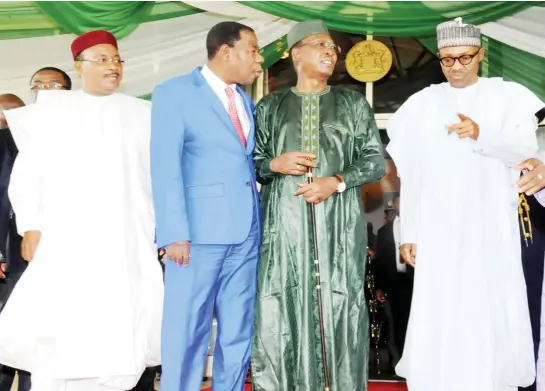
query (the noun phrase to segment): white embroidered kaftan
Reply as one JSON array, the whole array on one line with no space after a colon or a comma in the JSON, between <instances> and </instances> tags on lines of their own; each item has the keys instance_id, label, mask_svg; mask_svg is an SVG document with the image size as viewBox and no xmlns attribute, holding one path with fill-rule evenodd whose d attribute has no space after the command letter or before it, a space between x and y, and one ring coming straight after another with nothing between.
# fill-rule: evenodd
<instances>
[{"instance_id":1,"label":"white embroidered kaftan","mask_svg":"<svg viewBox=\"0 0 545 391\"><path fill-rule=\"evenodd\" d=\"M388 126L388 134L391 141L387 148L395 163L401 180L401 243L417 243L417 250L413 298L404 354L396 369L399 375L406 378L410 391L516 391L516 386L531 385L535 376L535 365L524 278L522 269L518 221L518 194L514 186L521 173L510 168L535 154L537 150L535 114L544 104L525 87L498 79L481 79L476 84L460 90L446 83L432 86L412 96L393 116ZM446 125L461 122L455 113L463 113L481 126L479 140L459 139L456 133L448 134Z\"/></svg>"},{"instance_id":2,"label":"white embroidered kaftan","mask_svg":"<svg viewBox=\"0 0 545 391\"><path fill-rule=\"evenodd\" d=\"M135 386L146 366L158 365L160 361L160 330L163 290L162 274L154 244L154 219L149 168L150 103L120 94L96 98L81 91L55 91L41 94L37 104L5 113L20 151L15 163L8 193L18 220L18 231L41 230L42 236L33 260L19 282L0 316L0 363L30 371L35 379L95 379L100 385L125 390Z\"/></svg>"}]
</instances>

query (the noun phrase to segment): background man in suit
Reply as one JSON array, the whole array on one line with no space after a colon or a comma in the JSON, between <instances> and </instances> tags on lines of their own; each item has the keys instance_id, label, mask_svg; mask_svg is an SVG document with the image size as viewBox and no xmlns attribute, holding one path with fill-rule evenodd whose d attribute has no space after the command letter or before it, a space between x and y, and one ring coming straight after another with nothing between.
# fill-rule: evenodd
<instances>
[{"instance_id":1,"label":"background man in suit","mask_svg":"<svg viewBox=\"0 0 545 391\"><path fill-rule=\"evenodd\" d=\"M26 268L27 264L21 257L21 238L18 234L15 223L15 219L7 191L13 166L17 153L17 149L3 112L10 109L24 106L23 101L17 96L10 94L0 95L0 313L15 285ZM13 382L16 370L0 364L0 391L10 391ZM19 381L19 391L26 391L30 389L30 375L25 372L20 372Z\"/></svg>"},{"instance_id":2,"label":"background man in suit","mask_svg":"<svg viewBox=\"0 0 545 391\"><path fill-rule=\"evenodd\" d=\"M33 74L30 81L30 88L33 94L34 100L36 100L38 92L44 90L71 90L72 86L71 80L67 73L62 70L55 67L49 67L49 66L40 69Z\"/></svg>"},{"instance_id":3,"label":"background man in suit","mask_svg":"<svg viewBox=\"0 0 545 391\"><path fill-rule=\"evenodd\" d=\"M174 78L158 86L153 93L151 153L151 170L156 217L157 246L166 248L165 291L162 338L162 363L161 390L166 391L198 391L201 387L213 314L218 322L217 342L214 354L213 387L215 391L243 391L249 360L253 326L257 263L260 234L259 198L253 161L254 137L254 103L236 84L251 85L262 71L263 58L259 52L257 37L250 27L234 22L222 22L212 28L207 37L208 64L187 75Z\"/></svg>"},{"instance_id":4,"label":"background man in suit","mask_svg":"<svg viewBox=\"0 0 545 391\"><path fill-rule=\"evenodd\" d=\"M388 219L388 221L384 226L380 228L377 234L376 253L373 269L377 288L377 294L379 301L384 301L386 295L392 309L394 337L396 347L398 352L402 355L410 310L413 286L414 269L403 262L399 252L400 238L399 195L394 200L392 207L387 209L384 213L396 215L393 219Z\"/></svg>"},{"instance_id":5,"label":"background man in suit","mask_svg":"<svg viewBox=\"0 0 545 391\"><path fill-rule=\"evenodd\" d=\"M538 155L542 160L536 158L528 160L520 164L518 168L524 171L518 184L521 195L519 200L521 219L519 219L520 228L522 264L526 285L535 356L536 361L540 359L537 372L537 388L535 383L528 387L518 389L528 391L545 391L545 385L542 381L545 377L543 359L544 347L540 347L540 341L542 337L542 294L544 271L545 243L545 191L541 190L545 187L545 166L542 161L545 155L542 151ZM536 113L537 121L539 123L545 118L545 107Z\"/></svg>"}]
</instances>

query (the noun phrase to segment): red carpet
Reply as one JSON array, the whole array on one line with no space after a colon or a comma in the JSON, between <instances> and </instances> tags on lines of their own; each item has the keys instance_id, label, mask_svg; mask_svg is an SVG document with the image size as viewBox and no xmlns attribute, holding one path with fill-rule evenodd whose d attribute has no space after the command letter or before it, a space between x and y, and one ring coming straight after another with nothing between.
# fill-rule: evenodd
<instances>
[{"instance_id":1,"label":"red carpet","mask_svg":"<svg viewBox=\"0 0 545 391\"><path fill-rule=\"evenodd\" d=\"M368 391L407 391L407 388L405 383L399 383L379 382L372 382L374 383L369 383Z\"/></svg>"},{"instance_id":2,"label":"red carpet","mask_svg":"<svg viewBox=\"0 0 545 391\"><path fill-rule=\"evenodd\" d=\"M405 383L399 383L377 382L371 382L373 383L369 383L368 391L407 391L407 387L406 387ZM251 386L247 385L246 387L246 391L252 391ZM203 390L201 391L211 391L211 387Z\"/></svg>"}]
</instances>

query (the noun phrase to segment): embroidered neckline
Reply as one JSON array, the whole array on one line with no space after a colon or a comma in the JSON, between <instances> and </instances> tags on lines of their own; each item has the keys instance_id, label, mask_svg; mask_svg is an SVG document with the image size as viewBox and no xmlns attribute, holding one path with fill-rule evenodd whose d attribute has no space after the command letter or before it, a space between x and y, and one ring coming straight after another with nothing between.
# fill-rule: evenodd
<instances>
[{"instance_id":1,"label":"embroidered neckline","mask_svg":"<svg viewBox=\"0 0 545 391\"><path fill-rule=\"evenodd\" d=\"M319 96L324 95L330 92L330 86L327 86L323 91L319 92L313 92L305 93L297 91L298 90L294 87L291 87L291 91L295 94L302 97L305 96Z\"/></svg>"}]
</instances>

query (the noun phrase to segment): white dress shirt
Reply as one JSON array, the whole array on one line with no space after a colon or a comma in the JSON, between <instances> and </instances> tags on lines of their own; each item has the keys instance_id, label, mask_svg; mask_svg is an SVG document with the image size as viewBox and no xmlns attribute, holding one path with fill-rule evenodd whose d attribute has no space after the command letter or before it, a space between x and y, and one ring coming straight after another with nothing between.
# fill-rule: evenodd
<instances>
[{"instance_id":1,"label":"white dress shirt","mask_svg":"<svg viewBox=\"0 0 545 391\"><path fill-rule=\"evenodd\" d=\"M397 271L403 273L407 272L407 266L406 264L401 262L400 251L400 219L397 215L394 219L393 224L393 233L396 251L396 265Z\"/></svg>"},{"instance_id":2,"label":"white dress shirt","mask_svg":"<svg viewBox=\"0 0 545 391\"><path fill-rule=\"evenodd\" d=\"M235 93L235 97L237 112L242 125L244 134L247 139L250 131L250 121L244 105L242 97L238 92L236 88L236 84L228 85L216 75L205 65L202 68L201 73L209 85L222 102L227 112L229 112L228 105L228 97L226 92L226 88L231 88Z\"/></svg>"}]
</instances>

